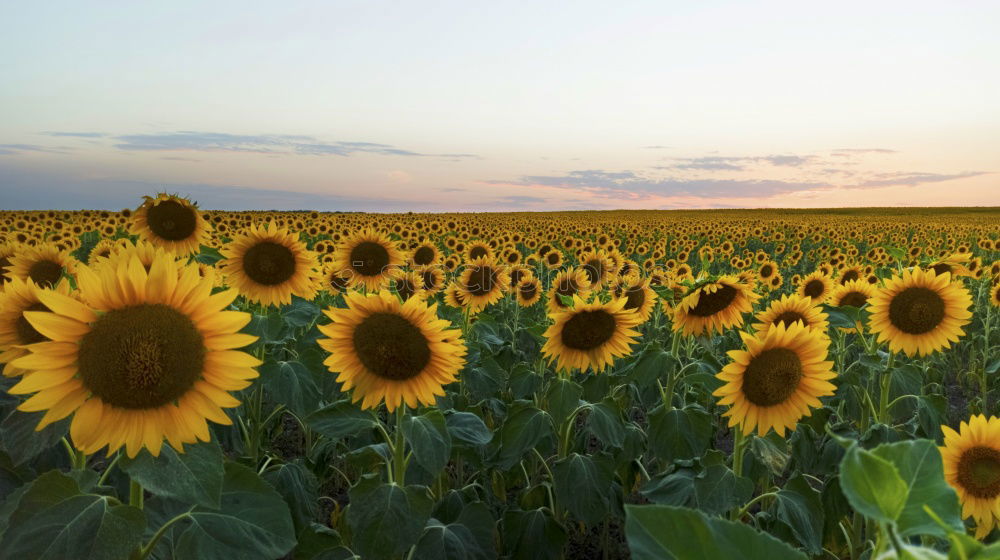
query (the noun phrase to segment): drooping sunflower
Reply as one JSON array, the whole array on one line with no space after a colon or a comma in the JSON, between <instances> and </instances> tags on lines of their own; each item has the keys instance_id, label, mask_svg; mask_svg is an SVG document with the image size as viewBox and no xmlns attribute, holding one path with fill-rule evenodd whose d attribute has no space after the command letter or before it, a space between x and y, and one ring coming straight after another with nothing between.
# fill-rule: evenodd
<instances>
[{"instance_id":1,"label":"drooping sunflower","mask_svg":"<svg viewBox=\"0 0 1000 560\"><path fill-rule=\"evenodd\" d=\"M501 299L510 286L510 277L505 268L489 258L479 258L465 265L459 278L458 284L465 294L464 300L474 312L479 311Z\"/></svg>"},{"instance_id":2,"label":"drooping sunflower","mask_svg":"<svg viewBox=\"0 0 1000 560\"><path fill-rule=\"evenodd\" d=\"M972 297L960 281L953 281L949 272L938 276L934 270L904 269L902 276L895 275L868 300L869 320L870 331L878 334L878 342L888 342L890 350L896 353L905 352L908 357L917 354L923 356L948 347L965 334L961 327L970 322L972 314L968 309L972 304Z\"/></svg>"},{"instance_id":3,"label":"drooping sunflower","mask_svg":"<svg viewBox=\"0 0 1000 560\"><path fill-rule=\"evenodd\" d=\"M947 426L941 426L944 437L944 446L939 447L942 457L945 480L955 489L960 501L964 518L973 518L976 523L976 538L984 538L1000 523L1000 418L978 415L971 417L968 423L961 422L958 432Z\"/></svg>"},{"instance_id":4,"label":"drooping sunflower","mask_svg":"<svg viewBox=\"0 0 1000 560\"><path fill-rule=\"evenodd\" d=\"M604 303L598 300L588 303L578 296L573 296L574 304L571 308L548 314L554 323L544 333L546 340L541 353L554 363L559 371L566 372L576 369L583 371L592 370L599 373L614 362L615 358L629 355L639 333L634 328L639 322L639 315L625 308L626 298L620 298Z\"/></svg>"},{"instance_id":5,"label":"drooping sunflower","mask_svg":"<svg viewBox=\"0 0 1000 560\"><path fill-rule=\"evenodd\" d=\"M24 411L46 411L37 429L72 414L70 434L77 449L90 454L107 445L109 454L124 446L129 457L133 457L144 447L157 456L164 440L183 453L183 444L210 440L207 420L222 424L232 424L222 409L241 404L228 392L243 389L258 375L254 369L261 361L237 349L256 341L256 337L238 332L252 317L247 313L225 310L238 294L234 289L211 295L211 283L200 278L196 265L182 265L167 257L157 258L148 274L134 255L98 271L82 265L77 272L81 301L49 289L38 292L39 299L50 311L28 311L23 314L32 327L50 340L26 346L29 354L11 362L12 366L30 371L9 391L13 394L35 393L18 407Z\"/></svg>"},{"instance_id":6,"label":"drooping sunflower","mask_svg":"<svg viewBox=\"0 0 1000 560\"><path fill-rule=\"evenodd\" d=\"M541 300L542 290L539 280L533 277L525 277L514 288L517 304L523 307L529 307Z\"/></svg>"},{"instance_id":7,"label":"drooping sunflower","mask_svg":"<svg viewBox=\"0 0 1000 560\"><path fill-rule=\"evenodd\" d=\"M798 295L810 298L814 304L821 304L825 302L832 292L834 284L828 275L818 270L802 278L797 291Z\"/></svg>"},{"instance_id":8,"label":"drooping sunflower","mask_svg":"<svg viewBox=\"0 0 1000 560\"><path fill-rule=\"evenodd\" d=\"M752 311L753 303L760 297L734 276L724 276L714 281L700 286L685 296L675 308L673 330L680 331L686 336L719 333L726 329L743 325L743 314Z\"/></svg>"},{"instance_id":9,"label":"drooping sunflower","mask_svg":"<svg viewBox=\"0 0 1000 560\"><path fill-rule=\"evenodd\" d=\"M434 405L436 396L444 396L443 386L454 381L463 365L466 352L460 330L450 328L450 323L437 317L436 304L429 306L419 298L412 298L402 303L392 294L384 292L366 295L354 292L345 295L347 308L329 308L323 311L333 322L318 327L327 338L320 338L317 343L331 355L323 362L342 384L345 391L353 389L352 401L362 401L362 408L373 408L383 401L391 412L402 403L414 409L419 404Z\"/></svg>"},{"instance_id":10,"label":"drooping sunflower","mask_svg":"<svg viewBox=\"0 0 1000 560\"><path fill-rule=\"evenodd\" d=\"M401 267L404 261L404 257L397 247L396 243L386 235L372 229L367 229L355 233L343 241L334 253L336 265L339 269L352 271L352 287L363 286L369 291L376 291L383 285L386 279L391 272Z\"/></svg>"},{"instance_id":11,"label":"drooping sunflower","mask_svg":"<svg viewBox=\"0 0 1000 560\"><path fill-rule=\"evenodd\" d=\"M640 319L640 325L648 320L657 301L657 294L650 288L649 279L644 279L636 275L619 276L611 290L614 296L626 299L625 309L637 313Z\"/></svg>"},{"instance_id":12,"label":"drooping sunflower","mask_svg":"<svg viewBox=\"0 0 1000 560\"><path fill-rule=\"evenodd\" d=\"M30 279L13 278L0 289L0 364L7 364L2 371L5 376L12 377L22 375L25 371L8 365L10 362L27 354L26 345L49 340L46 336L38 332L22 314L26 311L50 311L40 300L37 294L42 290ZM69 295L70 291L69 283L64 280L57 283L54 289L64 295Z\"/></svg>"},{"instance_id":13,"label":"drooping sunflower","mask_svg":"<svg viewBox=\"0 0 1000 560\"><path fill-rule=\"evenodd\" d=\"M828 315L809 298L795 294L789 295L785 294L779 300L772 300L768 308L756 315L759 322L753 325L756 333L759 337L764 337L768 332L779 324L783 324L786 328L796 322L801 322L807 327L816 331L823 337L828 337Z\"/></svg>"},{"instance_id":14,"label":"drooping sunflower","mask_svg":"<svg viewBox=\"0 0 1000 560\"><path fill-rule=\"evenodd\" d=\"M298 235L272 222L265 226L251 225L219 251L226 258L218 264L229 285L236 288L248 299L266 306L290 303L292 294L310 300L315 294L319 281L314 268L317 264L315 255L298 239Z\"/></svg>"},{"instance_id":15,"label":"drooping sunflower","mask_svg":"<svg viewBox=\"0 0 1000 560\"><path fill-rule=\"evenodd\" d=\"M45 288L52 287L66 274L73 274L75 267L76 261L66 250L62 250L48 243L35 246L21 246L17 253L10 257L10 264L7 268L8 276L29 279L39 286Z\"/></svg>"},{"instance_id":16,"label":"drooping sunflower","mask_svg":"<svg viewBox=\"0 0 1000 560\"><path fill-rule=\"evenodd\" d=\"M133 213L130 222L130 231L145 240L178 255L189 255L198 252L200 247L207 239L211 230L211 224L203 218L195 205L185 198L160 192L155 198L146 196L144 202Z\"/></svg>"},{"instance_id":17,"label":"drooping sunflower","mask_svg":"<svg viewBox=\"0 0 1000 560\"><path fill-rule=\"evenodd\" d=\"M740 332L747 350L734 350L727 353L734 360L715 376L726 383L712 394L719 397L718 405L731 405L723 415L729 417L729 427L740 426L744 434L750 434L755 428L762 437L772 428L782 437L786 429L793 430L800 419L811 414L810 408L822 407L819 397L833 395L836 387L829 381L837 376L832 370L833 362L827 360L828 342L816 331L805 326L799 321L787 327L782 322L770 329L765 336L756 336Z\"/></svg>"}]
</instances>

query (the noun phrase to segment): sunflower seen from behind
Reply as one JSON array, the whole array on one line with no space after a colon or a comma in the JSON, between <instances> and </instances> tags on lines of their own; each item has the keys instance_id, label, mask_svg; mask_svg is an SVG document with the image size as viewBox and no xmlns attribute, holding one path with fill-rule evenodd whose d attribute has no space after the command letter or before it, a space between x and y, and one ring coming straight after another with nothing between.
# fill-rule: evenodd
<instances>
[{"instance_id":1,"label":"sunflower seen from behind","mask_svg":"<svg viewBox=\"0 0 1000 560\"><path fill-rule=\"evenodd\" d=\"M933 270L905 269L901 276L895 275L868 300L869 330L878 335L878 343L888 342L891 352L923 356L949 347L964 334L962 327L971 321L972 313L968 310L972 303L971 295L961 282L952 280L950 273L936 274Z\"/></svg>"},{"instance_id":2,"label":"sunflower seen from behind","mask_svg":"<svg viewBox=\"0 0 1000 560\"><path fill-rule=\"evenodd\" d=\"M71 415L70 434L76 448L88 454L107 446L109 455L123 446L131 458L143 448L158 456L164 440L181 453L184 444L210 440L208 420L222 424L232 424L224 409L238 406L240 402L229 393L249 386L261 361L239 349L254 342L256 337L238 332L252 317L247 313L226 310L237 295L236 289L212 294L212 283L200 277L196 264L182 265L164 255L156 260L148 273L133 254L97 271L81 265L78 275L80 301L53 290L42 290L37 296L50 311L29 311L24 314L31 326L50 340L27 346L29 354L10 362L15 367L30 371L10 390L12 394L33 394L17 408L26 412L46 411L36 429Z\"/></svg>"},{"instance_id":3,"label":"sunflower seen from behind","mask_svg":"<svg viewBox=\"0 0 1000 560\"><path fill-rule=\"evenodd\" d=\"M958 432L947 426L941 426L944 437L944 445L939 448L942 457L945 480L955 489L962 507L962 517L973 518L976 524L976 538L984 538L1000 521L1000 418L977 415L961 423Z\"/></svg>"},{"instance_id":4,"label":"sunflower seen from behind","mask_svg":"<svg viewBox=\"0 0 1000 560\"><path fill-rule=\"evenodd\" d=\"M554 361L557 371L564 372L575 370L600 372L612 364L615 358L630 355L639 333L634 329L640 322L640 317L634 311L626 309L627 298L618 298L605 303L597 299L589 303L578 296L573 296L573 306L564 310L550 313L549 317L553 321L544 334L546 341L541 351L550 363Z\"/></svg>"},{"instance_id":5,"label":"sunflower seen from behind","mask_svg":"<svg viewBox=\"0 0 1000 560\"><path fill-rule=\"evenodd\" d=\"M725 384L712 394L719 398L718 405L730 407L722 416L729 418L729 427L739 426L745 436L755 431L762 437L772 428L782 437L787 430L793 430L800 419L811 414L811 409L823 406L818 397L833 395L836 388L830 381L837 376L832 370L833 362L827 360L828 342L816 331L797 321L787 327L782 322L767 331L765 336L756 336L740 332L746 349L727 352L732 361L715 376Z\"/></svg>"},{"instance_id":6,"label":"sunflower seen from behind","mask_svg":"<svg viewBox=\"0 0 1000 560\"><path fill-rule=\"evenodd\" d=\"M137 234L142 239L178 255L190 255L198 252L202 244L208 239L211 229L210 223L203 218L195 205L185 198L160 192L155 198L146 196L144 202L132 214L129 224L130 233Z\"/></svg>"},{"instance_id":7,"label":"sunflower seen from behind","mask_svg":"<svg viewBox=\"0 0 1000 560\"><path fill-rule=\"evenodd\" d=\"M272 222L264 226L251 225L219 251L226 258L218 264L228 284L249 300L266 306L291 304L292 294L309 300L315 295L319 282L315 268L317 264L314 252L307 250L297 234Z\"/></svg>"},{"instance_id":8,"label":"sunflower seen from behind","mask_svg":"<svg viewBox=\"0 0 1000 560\"><path fill-rule=\"evenodd\" d=\"M451 323L437 317L437 304L429 305L418 297L402 302L392 293L363 294L351 292L344 295L347 308L329 308L323 311L333 322L317 327L325 337L318 340L319 346L331 354L323 362L343 386L343 391L352 391L352 402L361 401L362 408L372 408L384 402L390 412L403 404L415 409L419 404L434 405L438 396L446 395L443 386L455 381L465 362L466 350L460 330L451 328Z\"/></svg>"}]
</instances>

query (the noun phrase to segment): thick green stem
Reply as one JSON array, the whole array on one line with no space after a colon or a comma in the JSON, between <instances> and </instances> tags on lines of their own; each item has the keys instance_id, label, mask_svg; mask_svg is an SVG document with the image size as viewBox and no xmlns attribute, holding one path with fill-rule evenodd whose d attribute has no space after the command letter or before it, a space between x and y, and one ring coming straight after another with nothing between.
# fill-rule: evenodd
<instances>
[{"instance_id":1,"label":"thick green stem","mask_svg":"<svg viewBox=\"0 0 1000 560\"><path fill-rule=\"evenodd\" d=\"M405 450L406 446L403 430L403 423L405 418L406 406L402 402L396 411L396 423L394 435L395 439L393 453L393 474L394 482L400 486L404 486L406 466Z\"/></svg>"},{"instance_id":2,"label":"thick green stem","mask_svg":"<svg viewBox=\"0 0 1000 560\"><path fill-rule=\"evenodd\" d=\"M888 424L889 398L890 387L894 365L895 354L890 352L887 367L880 381L880 404L878 414L879 423Z\"/></svg>"},{"instance_id":3,"label":"thick green stem","mask_svg":"<svg viewBox=\"0 0 1000 560\"><path fill-rule=\"evenodd\" d=\"M115 466L121 458L121 453L117 453L115 457L107 466L97 482L97 486L101 486L103 485Z\"/></svg>"},{"instance_id":4,"label":"thick green stem","mask_svg":"<svg viewBox=\"0 0 1000 560\"><path fill-rule=\"evenodd\" d=\"M733 463L733 472L738 477L742 477L743 469L744 449L748 438L744 435L741 426L736 426L734 432Z\"/></svg>"},{"instance_id":5,"label":"thick green stem","mask_svg":"<svg viewBox=\"0 0 1000 560\"><path fill-rule=\"evenodd\" d=\"M137 560L144 560L149 557L155 548L159 541L170 527L176 523L187 518L191 517L191 509L172 518L159 528L147 544L139 549L137 553L132 556Z\"/></svg>"},{"instance_id":6,"label":"thick green stem","mask_svg":"<svg viewBox=\"0 0 1000 560\"><path fill-rule=\"evenodd\" d=\"M139 509L143 509L144 503L143 489L141 485L134 480L130 480L129 504Z\"/></svg>"}]
</instances>

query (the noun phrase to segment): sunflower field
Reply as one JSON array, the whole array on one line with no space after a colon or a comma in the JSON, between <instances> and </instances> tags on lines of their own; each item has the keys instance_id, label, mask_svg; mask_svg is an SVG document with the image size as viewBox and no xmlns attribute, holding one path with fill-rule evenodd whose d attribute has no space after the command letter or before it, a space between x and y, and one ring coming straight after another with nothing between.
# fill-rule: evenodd
<instances>
[{"instance_id":1,"label":"sunflower field","mask_svg":"<svg viewBox=\"0 0 1000 560\"><path fill-rule=\"evenodd\" d=\"M906 209L563 212L511 214L389 214L207 211L179 195L158 194L124 211L0 211L0 559L124 559L618 559L989 559L1000 555L1000 209Z\"/></svg>"}]
</instances>

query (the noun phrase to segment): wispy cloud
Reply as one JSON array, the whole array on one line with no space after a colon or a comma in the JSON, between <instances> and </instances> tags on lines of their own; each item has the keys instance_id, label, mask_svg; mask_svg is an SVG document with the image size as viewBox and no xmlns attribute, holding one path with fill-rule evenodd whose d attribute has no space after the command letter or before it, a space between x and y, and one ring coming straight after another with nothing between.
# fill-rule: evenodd
<instances>
[{"instance_id":1,"label":"wispy cloud","mask_svg":"<svg viewBox=\"0 0 1000 560\"><path fill-rule=\"evenodd\" d=\"M441 157L453 159L478 158L476 154L462 153L450 153L440 154L416 152L381 143L342 141L324 141L313 136L272 134L250 135L239 135L214 132L179 131L174 132L151 134L134 134L115 136L117 148L130 151L189 151L212 152L243 152L272 154L319 155L348 156L357 153L369 153L391 156L422 157Z\"/></svg>"},{"instance_id":2,"label":"wispy cloud","mask_svg":"<svg viewBox=\"0 0 1000 560\"><path fill-rule=\"evenodd\" d=\"M871 154L890 154L899 153L895 150L882 148L844 148L831 151L831 155L839 157L853 157L858 155Z\"/></svg>"},{"instance_id":3,"label":"wispy cloud","mask_svg":"<svg viewBox=\"0 0 1000 560\"><path fill-rule=\"evenodd\" d=\"M27 152L49 153L60 154L65 154L69 152L70 148L66 147L49 147L31 144L0 144L0 155L15 155Z\"/></svg>"},{"instance_id":4,"label":"wispy cloud","mask_svg":"<svg viewBox=\"0 0 1000 560\"><path fill-rule=\"evenodd\" d=\"M827 183L772 180L738 179L690 179L671 177L660 178L637 174L631 171L613 172L602 170L576 170L560 176L525 176L513 181L491 180L486 183L494 184L545 187L574 190L601 197L630 199L645 198L652 196L681 196L705 198L760 198L800 191L830 187Z\"/></svg>"},{"instance_id":5,"label":"wispy cloud","mask_svg":"<svg viewBox=\"0 0 1000 560\"><path fill-rule=\"evenodd\" d=\"M54 137L63 137L86 138L99 138L106 137L107 133L97 132L77 132L55 131L43 131L41 134Z\"/></svg>"},{"instance_id":6,"label":"wispy cloud","mask_svg":"<svg viewBox=\"0 0 1000 560\"><path fill-rule=\"evenodd\" d=\"M803 167L821 162L821 157L814 155L791 155L777 154L775 155L753 156L708 156L689 158L671 158L679 163L668 166L661 166L656 169L667 169L713 171L742 171L754 164L768 164L772 166L787 167Z\"/></svg>"},{"instance_id":7,"label":"wispy cloud","mask_svg":"<svg viewBox=\"0 0 1000 560\"><path fill-rule=\"evenodd\" d=\"M992 172L980 171L970 171L951 174L944 174L917 172L900 172L875 174L872 178L854 185L846 185L847 188L872 188L894 186L915 186L928 183L937 183L989 174Z\"/></svg>"}]
</instances>

